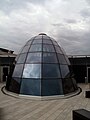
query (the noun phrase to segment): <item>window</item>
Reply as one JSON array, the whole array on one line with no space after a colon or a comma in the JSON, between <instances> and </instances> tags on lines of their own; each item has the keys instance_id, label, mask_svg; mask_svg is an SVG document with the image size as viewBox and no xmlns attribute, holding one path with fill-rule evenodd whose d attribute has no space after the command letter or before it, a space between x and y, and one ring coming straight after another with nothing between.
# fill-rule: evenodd
<instances>
[{"instance_id":1,"label":"window","mask_svg":"<svg viewBox=\"0 0 90 120\"><path fill-rule=\"evenodd\" d=\"M18 59L17 63L24 63L25 62L26 56L28 54L20 54L19 58Z\"/></svg>"},{"instance_id":2,"label":"window","mask_svg":"<svg viewBox=\"0 0 90 120\"><path fill-rule=\"evenodd\" d=\"M24 45L22 52L20 53L23 53L28 52L30 45L26 45L25 47Z\"/></svg>"},{"instance_id":3,"label":"window","mask_svg":"<svg viewBox=\"0 0 90 120\"><path fill-rule=\"evenodd\" d=\"M49 45L43 44L43 51L48 52L55 52L53 45Z\"/></svg>"},{"instance_id":4,"label":"window","mask_svg":"<svg viewBox=\"0 0 90 120\"><path fill-rule=\"evenodd\" d=\"M61 47L62 52L65 56L66 54L65 50Z\"/></svg>"},{"instance_id":5,"label":"window","mask_svg":"<svg viewBox=\"0 0 90 120\"><path fill-rule=\"evenodd\" d=\"M62 54L62 52L60 48L61 47L55 46L56 52Z\"/></svg>"},{"instance_id":6,"label":"window","mask_svg":"<svg viewBox=\"0 0 90 120\"><path fill-rule=\"evenodd\" d=\"M26 44L26 45L30 45L32 42L32 40L29 40Z\"/></svg>"},{"instance_id":7,"label":"window","mask_svg":"<svg viewBox=\"0 0 90 120\"><path fill-rule=\"evenodd\" d=\"M41 86L40 81L41 83L40 79L35 79L37 80L33 79L22 79L21 89L20 90L20 94L31 95L38 95L36 96L40 95L39 96L41 95L41 91L39 90L41 90L40 87L41 89L40 84Z\"/></svg>"},{"instance_id":8,"label":"window","mask_svg":"<svg viewBox=\"0 0 90 120\"><path fill-rule=\"evenodd\" d=\"M58 55L59 63L62 64L67 64L66 60L64 56L65 55L60 54L56 54Z\"/></svg>"},{"instance_id":9,"label":"window","mask_svg":"<svg viewBox=\"0 0 90 120\"><path fill-rule=\"evenodd\" d=\"M63 79L63 86L64 94L67 94L74 91L74 87L71 79L69 78L67 79Z\"/></svg>"},{"instance_id":10,"label":"window","mask_svg":"<svg viewBox=\"0 0 90 120\"><path fill-rule=\"evenodd\" d=\"M46 39L50 40L50 39L46 34L45 36L44 34L43 39Z\"/></svg>"},{"instance_id":11,"label":"window","mask_svg":"<svg viewBox=\"0 0 90 120\"><path fill-rule=\"evenodd\" d=\"M42 35L38 36L37 37L36 35L35 40L39 39L42 39Z\"/></svg>"},{"instance_id":12,"label":"window","mask_svg":"<svg viewBox=\"0 0 90 120\"><path fill-rule=\"evenodd\" d=\"M70 77L70 73L69 70L68 65L60 65L61 70L62 78Z\"/></svg>"},{"instance_id":13,"label":"window","mask_svg":"<svg viewBox=\"0 0 90 120\"><path fill-rule=\"evenodd\" d=\"M38 39L40 40L34 40L32 44L42 43L42 39Z\"/></svg>"},{"instance_id":14,"label":"window","mask_svg":"<svg viewBox=\"0 0 90 120\"><path fill-rule=\"evenodd\" d=\"M43 39L43 43L46 44L52 44L52 41L50 40Z\"/></svg>"},{"instance_id":15,"label":"window","mask_svg":"<svg viewBox=\"0 0 90 120\"><path fill-rule=\"evenodd\" d=\"M34 63L41 62L41 55L43 54L36 52L38 53L28 53L28 54L27 58L26 63Z\"/></svg>"},{"instance_id":16,"label":"window","mask_svg":"<svg viewBox=\"0 0 90 120\"><path fill-rule=\"evenodd\" d=\"M41 64L26 64L24 68L23 74L23 78L41 78Z\"/></svg>"},{"instance_id":17,"label":"window","mask_svg":"<svg viewBox=\"0 0 90 120\"><path fill-rule=\"evenodd\" d=\"M70 62L67 56L65 54L65 58L66 60L68 65L70 65Z\"/></svg>"},{"instance_id":18,"label":"window","mask_svg":"<svg viewBox=\"0 0 90 120\"><path fill-rule=\"evenodd\" d=\"M19 77L20 78L22 74L23 68L23 64L16 64L13 74L13 77Z\"/></svg>"},{"instance_id":19,"label":"window","mask_svg":"<svg viewBox=\"0 0 90 120\"><path fill-rule=\"evenodd\" d=\"M56 41L52 40L52 41L54 45L58 45L58 43Z\"/></svg>"},{"instance_id":20,"label":"window","mask_svg":"<svg viewBox=\"0 0 90 120\"><path fill-rule=\"evenodd\" d=\"M33 44L35 45L31 45L29 52L36 51L42 51L42 44Z\"/></svg>"},{"instance_id":21,"label":"window","mask_svg":"<svg viewBox=\"0 0 90 120\"><path fill-rule=\"evenodd\" d=\"M19 95L20 89L20 85L21 79L19 78L12 78L9 88L10 91L13 92L18 93Z\"/></svg>"},{"instance_id":22,"label":"window","mask_svg":"<svg viewBox=\"0 0 90 120\"><path fill-rule=\"evenodd\" d=\"M59 68L58 64L43 64L43 77L46 78L57 78L61 77L60 74Z\"/></svg>"},{"instance_id":23,"label":"window","mask_svg":"<svg viewBox=\"0 0 90 120\"><path fill-rule=\"evenodd\" d=\"M63 93L62 84L62 80L60 79L50 79L52 80L48 79L43 79L41 83L41 89L42 87L41 92L42 97L43 96L56 95L62 95Z\"/></svg>"},{"instance_id":24,"label":"window","mask_svg":"<svg viewBox=\"0 0 90 120\"><path fill-rule=\"evenodd\" d=\"M43 63L57 63L58 61L57 60L56 53L43 53Z\"/></svg>"}]
</instances>

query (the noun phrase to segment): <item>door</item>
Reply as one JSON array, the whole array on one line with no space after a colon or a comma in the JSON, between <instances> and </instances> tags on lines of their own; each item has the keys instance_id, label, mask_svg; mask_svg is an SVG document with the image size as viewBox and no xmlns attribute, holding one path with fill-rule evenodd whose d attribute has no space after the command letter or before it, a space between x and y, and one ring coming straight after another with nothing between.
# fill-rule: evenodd
<instances>
[{"instance_id":1,"label":"door","mask_svg":"<svg viewBox=\"0 0 90 120\"><path fill-rule=\"evenodd\" d=\"M90 67L87 67L87 78L89 84L90 82Z\"/></svg>"},{"instance_id":2,"label":"door","mask_svg":"<svg viewBox=\"0 0 90 120\"><path fill-rule=\"evenodd\" d=\"M3 67L3 81L6 81L7 80L8 72L8 67Z\"/></svg>"}]
</instances>

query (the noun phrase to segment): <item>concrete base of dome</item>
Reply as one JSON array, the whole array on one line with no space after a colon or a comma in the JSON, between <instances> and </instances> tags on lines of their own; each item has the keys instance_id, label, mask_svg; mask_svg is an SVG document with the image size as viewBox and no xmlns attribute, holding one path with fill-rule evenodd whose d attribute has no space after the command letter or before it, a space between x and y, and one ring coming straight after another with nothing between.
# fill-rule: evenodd
<instances>
[{"instance_id":1,"label":"concrete base of dome","mask_svg":"<svg viewBox=\"0 0 90 120\"><path fill-rule=\"evenodd\" d=\"M6 86L2 87L2 92L5 94L16 98L20 98L34 100L51 100L62 99L66 99L77 95L81 93L81 91L82 91L80 87L77 88L79 89L71 93L63 95L59 95L47 96L37 96L27 95L17 94L6 90L5 87Z\"/></svg>"}]
</instances>

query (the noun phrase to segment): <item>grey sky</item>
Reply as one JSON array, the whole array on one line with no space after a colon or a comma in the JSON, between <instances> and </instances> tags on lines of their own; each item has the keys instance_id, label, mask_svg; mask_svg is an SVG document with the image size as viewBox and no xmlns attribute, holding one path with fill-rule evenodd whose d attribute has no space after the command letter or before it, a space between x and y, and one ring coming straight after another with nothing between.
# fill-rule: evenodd
<instances>
[{"instance_id":1,"label":"grey sky","mask_svg":"<svg viewBox=\"0 0 90 120\"><path fill-rule=\"evenodd\" d=\"M67 54L85 54L90 55L90 7L90 0L0 0L0 47L10 49L15 51L15 53L18 53L19 49L24 45L27 40L28 40L33 36L37 35L41 32L43 32L56 39L60 45L64 48Z\"/></svg>"}]
</instances>

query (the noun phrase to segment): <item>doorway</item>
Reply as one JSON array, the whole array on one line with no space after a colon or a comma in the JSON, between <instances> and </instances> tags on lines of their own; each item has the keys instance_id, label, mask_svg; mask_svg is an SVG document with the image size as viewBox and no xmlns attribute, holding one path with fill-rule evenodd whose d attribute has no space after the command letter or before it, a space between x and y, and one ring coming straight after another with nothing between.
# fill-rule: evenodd
<instances>
[{"instance_id":1,"label":"doorway","mask_svg":"<svg viewBox=\"0 0 90 120\"><path fill-rule=\"evenodd\" d=\"M90 83L90 67L87 67L87 82Z\"/></svg>"},{"instance_id":2,"label":"doorway","mask_svg":"<svg viewBox=\"0 0 90 120\"><path fill-rule=\"evenodd\" d=\"M2 70L3 74L3 77L2 75L3 79L2 79L4 83L7 79L8 74L9 72L9 68L7 67L3 67L3 72Z\"/></svg>"}]
</instances>

